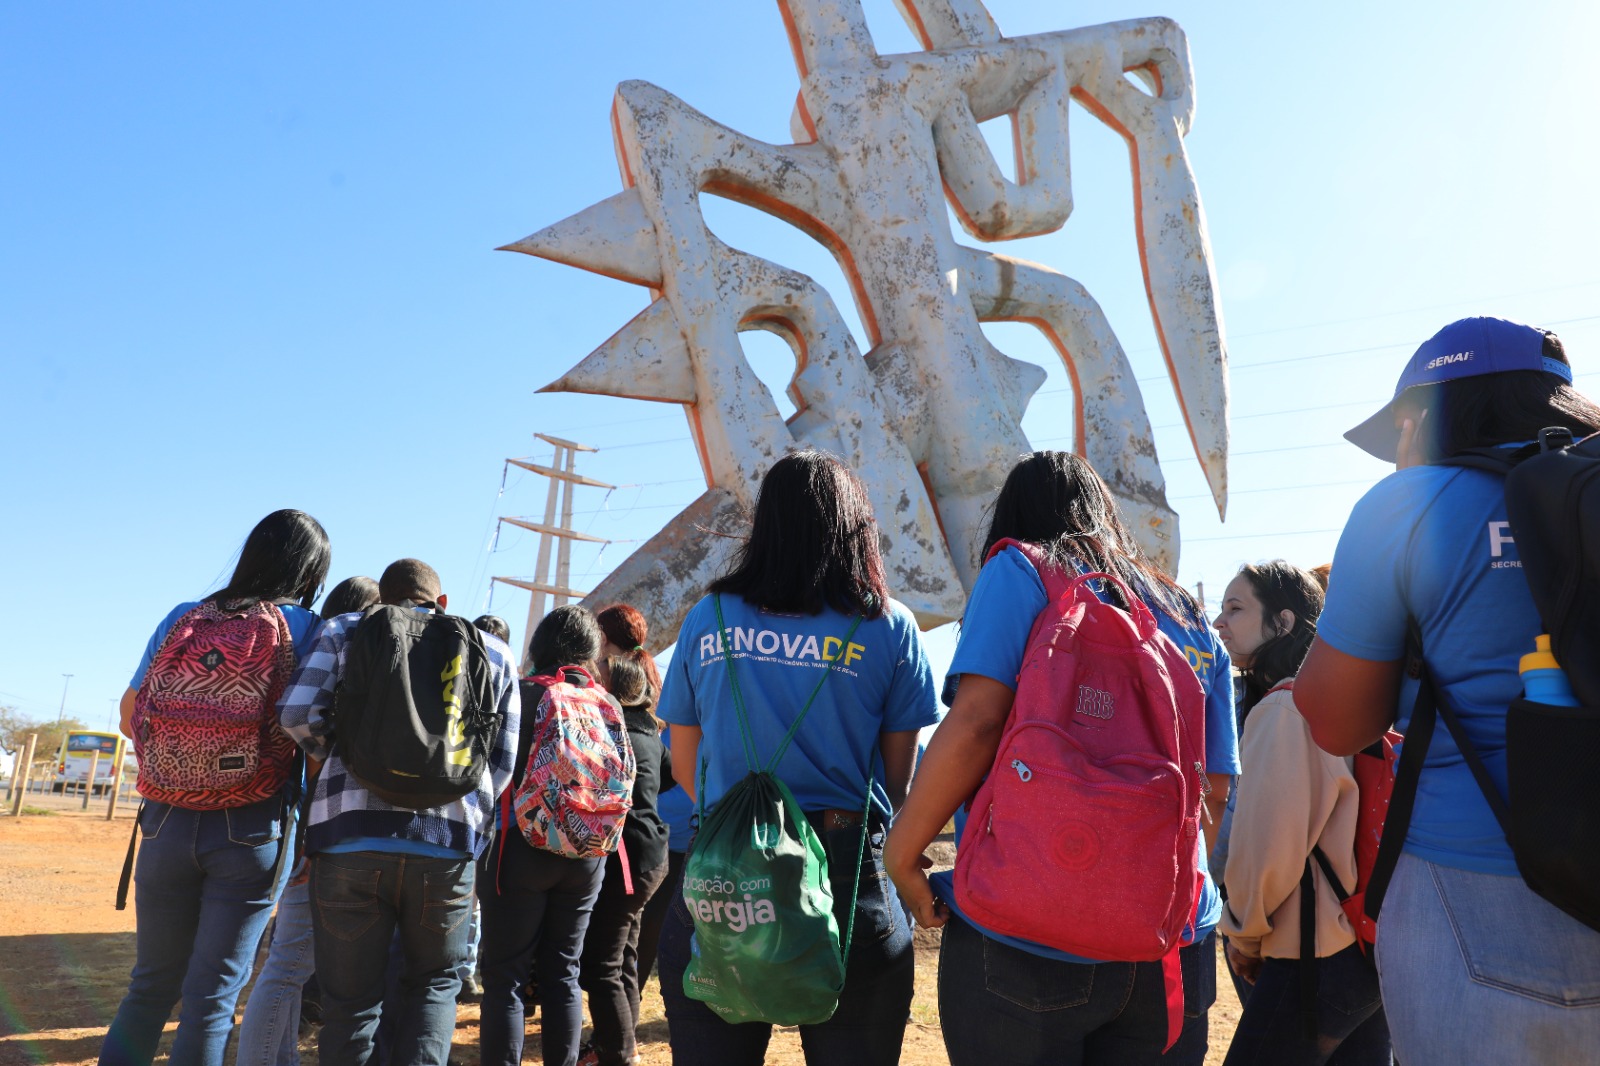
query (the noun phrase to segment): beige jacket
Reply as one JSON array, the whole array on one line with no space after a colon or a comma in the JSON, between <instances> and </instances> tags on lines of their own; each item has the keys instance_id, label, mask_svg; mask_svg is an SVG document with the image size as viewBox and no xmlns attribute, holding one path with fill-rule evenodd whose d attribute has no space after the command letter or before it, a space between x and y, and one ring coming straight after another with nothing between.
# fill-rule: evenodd
<instances>
[{"instance_id":1,"label":"beige jacket","mask_svg":"<svg viewBox=\"0 0 1600 1066\"><path fill-rule=\"evenodd\" d=\"M1288 689L1269 693L1247 716L1241 741L1241 773L1224 878L1228 898L1219 928L1244 955L1251 957L1300 958L1300 881L1313 844L1319 844L1348 891L1355 884L1354 840L1360 799L1349 759L1331 755L1318 748ZM1316 887L1316 955L1326 957L1351 946L1356 937L1321 869L1312 861Z\"/></svg>"}]
</instances>

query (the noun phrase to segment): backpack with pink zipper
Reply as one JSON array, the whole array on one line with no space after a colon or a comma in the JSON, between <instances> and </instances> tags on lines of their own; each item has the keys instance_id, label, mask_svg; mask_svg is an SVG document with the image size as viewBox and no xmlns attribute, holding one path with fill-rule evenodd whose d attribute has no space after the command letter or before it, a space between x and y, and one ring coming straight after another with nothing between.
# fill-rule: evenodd
<instances>
[{"instance_id":1,"label":"backpack with pink zipper","mask_svg":"<svg viewBox=\"0 0 1600 1066\"><path fill-rule=\"evenodd\" d=\"M1051 565L1037 546L1007 539L995 545L988 558L1013 545L1029 558L1041 576L1049 600L1034 622L1017 682L1015 699L993 767L974 799L958 852L953 885L960 911L988 930L1098 961L1162 961L1168 993L1170 1047L1182 1025L1182 988L1177 954L1198 907L1201 885L1198 844L1204 789L1204 693L1183 652L1160 631L1149 607L1116 577L1100 573L1071 574ZM1096 580L1117 585L1131 612L1101 601L1091 587Z\"/></svg>"}]
</instances>

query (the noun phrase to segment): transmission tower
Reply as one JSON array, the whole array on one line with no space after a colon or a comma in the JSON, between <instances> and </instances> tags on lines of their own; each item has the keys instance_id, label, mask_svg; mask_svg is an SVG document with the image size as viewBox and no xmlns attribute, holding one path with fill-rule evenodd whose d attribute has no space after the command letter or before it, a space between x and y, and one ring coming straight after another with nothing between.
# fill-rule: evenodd
<instances>
[{"instance_id":1,"label":"transmission tower","mask_svg":"<svg viewBox=\"0 0 1600 1066\"><path fill-rule=\"evenodd\" d=\"M528 578L495 576L492 580L530 591L531 597L526 629L521 639L522 671L526 673L533 669L526 648L533 631L546 614L546 596L554 597L553 607L563 606L571 600L580 600L589 593L571 588L570 554L572 541L608 544L610 540L575 531L571 527L574 487L583 486L612 490L616 487L575 473L577 452L596 453L596 448L537 432L534 437L553 446L554 454L548 467L526 459L511 458L506 461L521 468L550 479L543 521L514 517L500 517L499 522L538 533L540 538L534 577ZM557 545L553 581L550 572L551 542ZM559 493L560 523L556 523Z\"/></svg>"}]
</instances>

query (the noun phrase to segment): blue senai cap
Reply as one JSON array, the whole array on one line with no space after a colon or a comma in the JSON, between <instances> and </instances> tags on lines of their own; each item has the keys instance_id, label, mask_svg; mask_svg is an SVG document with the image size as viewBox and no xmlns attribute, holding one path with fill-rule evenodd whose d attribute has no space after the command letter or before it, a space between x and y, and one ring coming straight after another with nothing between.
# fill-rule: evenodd
<instances>
[{"instance_id":1,"label":"blue senai cap","mask_svg":"<svg viewBox=\"0 0 1600 1066\"><path fill-rule=\"evenodd\" d=\"M1401 374L1391 401L1369 418L1345 434L1345 438L1376 457L1389 462L1396 461L1400 431L1394 422L1394 404L1407 389L1478 375L1527 370L1551 372L1570 384L1573 371L1565 362L1543 355L1547 330L1495 317L1470 317L1451 322L1418 348Z\"/></svg>"}]
</instances>

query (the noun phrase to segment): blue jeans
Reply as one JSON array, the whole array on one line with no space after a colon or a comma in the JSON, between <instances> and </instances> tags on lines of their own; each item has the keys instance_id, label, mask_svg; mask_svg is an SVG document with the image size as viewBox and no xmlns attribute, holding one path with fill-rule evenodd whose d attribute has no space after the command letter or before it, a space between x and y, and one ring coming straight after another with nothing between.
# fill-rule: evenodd
<instances>
[{"instance_id":1,"label":"blue jeans","mask_svg":"<svg viewBox=\"0 0 1600 1066\"><path fill-rule=\"evenodd\" d=\"M455 1030L456 969L465 955L468 919L472 905L474 872L472 860L369 851L315 855L312 860L311 892L317 974L323 995L323 1023L319 1043L321 1066L363 1066L369 1060L384 998L391 942L397 929L404 957L401 979L401 1010L390 1060L408 1064L446 1064Z\"/></svg>"},{"instance_id":2,"label":"blue jeans","mask_svg":"<svg viewBox=\"0 0 1600 1066\"><path fill-rule=\"evenodd\" d=\"M514 827L506 830L486 857L483 870L481 967L484 987L480 1018L480 1060L483 1066L520 1066L525 1032L524 1006L518 991L536 966L540 996L542 1059L548 1066L576 1066L582 1026L582 999L578 983L582 946L604 873L604 859L572 859L532 848Z\"/></svg>"},{"instance_id":3,"label":"blue jeans","mask_svg":"<svg viewBox=\"0 0 1600 1066\"><path fill-rule=\"evenodd\" d=\"M913 992L914 956L911 933L897 895L881 866L882 834L875 832L868 858L862 864L853 937L838 1009L827 1022L799 1027L805 1059L810 1066L893 1066L898 1063ZM731 1024L683 992L683 979L690 958L693 923L680 892L667 913L659 945L658 962L674 1063L686 1066L761 1066L770 1038L772 1026L762 1023ZM845 929L860 838L858 827L819 833L829 858L835 913L841 932Z\"/></svg>"},{"instance_id":4,"label":"blue jeans","mask_svg":"<svg viewBox=\"0 0 1600 1066\"><path fill-rule=\"evenodd\" d=\"M303 882L286 887L279 902L267 959L251 991L241 1023L237 1066L299 1066L298 1034L302 988L315 969L309 883Z\"/></svg>"},{"instance_id":5,"label":"blue jeans","mask_svg":"<svg viewBox=\"0 0 1600 1066\"><path fill-rule=\"evenodd\" d=\"M1160 963L1071 963L1030 953L991 939L954 915L944 929L940 958L939 1003L944 1038L951 1066L1062 1066L1097 1063L1118 1066L1201 1066L1207 1054L1209 1009L1215 998L1216 933L1180 951L1184 991L1184 1023L1180 1037L1169 1053L1163 1054L1168 1028L1164 980Z\"/></svg>"},{"instance_id":6,"label":"blue jeans","mask_svg":"<svg viewBox=\"0 0 1600 1066\"><path fill-rule=\"evenodd\" d=\"M1535 1063L1546 1066L1595 1062L1600 1056L1600 935L1532 893L1520 878L1476 873L1434 864L1406 852L1400 859L1383 906L1376 952L1382 991L1397 1060L1405 1066Z\"/></svg>"},{"instance_id":7,"label":"blue jeans","mask_svg":"<svg viewBox=\"0 0 1600 1066\"><path fill-rule=\"evenodd\" d=\"M1392 1061L1389 1034L1375 970L1354 943L1339 953L1314 960L1318 970L1317 1003L1317 1035L1308 1036L1301 1008L1301 959L1265 958L1230 1046L1225 1066L1388 1066Z\"/></svg>"},{"instance_id":8,"label":"blue jeans","mask_svg":"<svg viewBox=\"0 0 1600 1066\"><path fill-rule=\"evenodd\" d=\"M259 940L271 915L276 889L273 876L283 842L281 820L285 802L281 797L230 810L194 811L154 802L144 804L138 816L142 840L135 872L136 959L128 990L107 1033L99 1061L106 1066L150 1064L173 1006L183 1000L170 1061L175 1066L220 1066L232 1031L235 1002L248 979Z\"/></svg>"}]
</instances>

